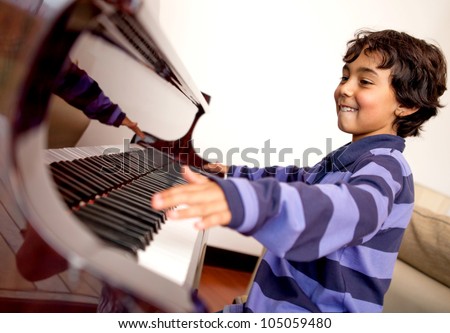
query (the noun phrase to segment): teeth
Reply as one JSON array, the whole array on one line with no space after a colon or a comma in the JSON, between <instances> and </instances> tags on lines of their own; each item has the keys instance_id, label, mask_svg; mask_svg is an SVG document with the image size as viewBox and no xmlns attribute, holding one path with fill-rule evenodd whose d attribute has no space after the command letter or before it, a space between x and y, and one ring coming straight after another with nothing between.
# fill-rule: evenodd
<instances>
[{"instance_id":1,"label":"teeth","mask_svg":"<svg viewBox=\"0 0 450 333\"><path fill-rule=\"evenodd\" d=\"M358 110L350 107L345 106L341 106L340 109L340 111L345 112L355 112Z\"/></svg>"}]
</instances>

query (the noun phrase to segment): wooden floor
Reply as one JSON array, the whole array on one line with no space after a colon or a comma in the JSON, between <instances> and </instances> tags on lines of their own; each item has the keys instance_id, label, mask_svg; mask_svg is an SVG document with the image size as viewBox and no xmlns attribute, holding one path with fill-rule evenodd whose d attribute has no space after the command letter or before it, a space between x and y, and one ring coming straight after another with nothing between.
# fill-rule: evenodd
<instances>
[{"instance_id":1,"label":"wooden floor","mask_svg":"<svg viewBox=\"0 0 450 333\"><path fill-rule=\"evenodd\" d=\"M251 278L252 273L245 272L218 267L204 265L199 287L199 296L204 301L208 308L209 312L216 312L222 310L224 306L232 303L234 298L245 294Z\"/></svg>"},{"instance_id":2,"label":"wooden floor","mask_svg":"<svg viewBox=\"0 0 450 333\"><path fill-rule=\"evenodd\" d=\"M232 303L234 298L246 294L247 288L251 278L251 273L219 267L204 265L199 287L199 296L207 307L208 312L216 312L222 310L224 306ZM39 301L27 302L20 299L14 300L14 298L4 298L0 297L0 312L96 312L96 303L90 302L72 303L52 301Z\"/></svg>"}]
</instances>

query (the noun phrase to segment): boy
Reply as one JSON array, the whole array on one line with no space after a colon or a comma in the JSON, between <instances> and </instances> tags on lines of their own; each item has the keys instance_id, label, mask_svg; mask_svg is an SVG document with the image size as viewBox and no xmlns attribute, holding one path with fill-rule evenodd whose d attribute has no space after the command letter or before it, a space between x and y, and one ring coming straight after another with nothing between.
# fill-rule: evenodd
<instances>
[{"instance_id":1,"label":"boy","mask_svg":"<svg viewBox=\"0 0 450 333\"><path fill-rule=\"evenodd\" d=\"M153 208L164 209L186 203L188 208L168 211L169 218L203 217L196 227L203 229L218 225L225 225L260 241L267 249L245 304L227 306L223 312L380 312L383 307L383 297L388 289L401 240L412 213L414 198L413 179L409 167L402 154L405 144L403 138L418 135L422 124L437 113L439 98L446 89L446 61L440 50L436 47L406 34L390 30L375 32L362 31L349 43L344 59L343 76L334 93L339 129L352 135L352 142L334 151L312 168L278 167L259 169L232 166L228 171L228 176L237 177L225 180L204 178L185 168L185 176L189 184L170 189L154 196L152 202Z\"/></svg>"},{"instance_id":2,"label":"boy","mask_svg":"<svg viewBox=\"0 0 450 333\"><path fill-rule=\"evenodd\" d=\"M203 217L196 227L203 229L218 225L225 225L247 235L252 235L268 249L262 260L245 304L227 306L223 312L381 312L383 305L383 298L389 286L402 237L412 213L414 197L413 180L410 169L402 154L405 144L403 138L418 135L422 124L437 113L439 98L446 89L446 61L440 50L436 47L406 34L390 30L375 32L361 31L350 41L344 59L343 75L334 93L339 129L352 135L352 142L334 151L312 168L276 167L261 169L233 166L225 169L232 178L225 180L204 178L185 168L185 177L190 184L172 188L154 196L152 202L153 208L164 209L186 203L188 208L168 211L169 218Z\"/></svg>"}]
</instances>

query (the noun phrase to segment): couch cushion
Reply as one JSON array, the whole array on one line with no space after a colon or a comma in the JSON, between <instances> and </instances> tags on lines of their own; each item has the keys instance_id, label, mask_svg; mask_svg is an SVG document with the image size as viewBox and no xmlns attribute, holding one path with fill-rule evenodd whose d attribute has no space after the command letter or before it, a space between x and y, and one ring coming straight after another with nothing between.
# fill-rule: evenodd
<instances>
[{"instance_id":1,"label":"couch cushion","mask_svg":"<svg viewBox=\"0 0 450 333\"><path fill-rule=\"evenodd\" d=\"M427 275L444 284L450 288L450 217L448 216L437 214L424 207L415 206L410 224L406 230L399 253L399 259L400 259Z\"/></svg>"},{"instance_id":2,"label":"couch cushion","mask_svg":"<svg viewBox=\"0 0 450 333\"><path fill-rule=\"evenodd\" d=\"M400 260L397 260L391 285L386 294L384 300L383 312L406 313L450 313L450 288L426 275L420 271Z\"/></svg>"}]
</instances>

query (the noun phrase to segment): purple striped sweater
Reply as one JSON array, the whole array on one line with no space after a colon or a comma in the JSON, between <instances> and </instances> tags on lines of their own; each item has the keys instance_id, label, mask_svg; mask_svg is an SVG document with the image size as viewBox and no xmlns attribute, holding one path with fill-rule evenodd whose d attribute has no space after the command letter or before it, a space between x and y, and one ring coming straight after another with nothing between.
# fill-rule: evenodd
<instances>
[{"instance_id":1,"label":"purple striped sweater","mask_svg":"<svg viewBox=\"0 0 450 333\"><path fill-rule=\"evenodd\" d=\"M105 124L119 127L124 119L126 115L117 104L112 103L110 99L106 96L96 81L91 78L87 73L72 62L67 62L64 67L61 74L55 83L53 92L74 107L82 111L88 118L97 120Z\"/></svg>"},{"instance_id":2,"label":"purple striped sweater","mask_svg":"<svg viewBox=\"0 0 450 333\"><path fill-rule=\"evenodd\" d=\"M268 249L262 260L245 304L226 306L225 312L381 312L383 305L383 299L391 280L394 266L404 231L411 217L414 199L413 178L409 167L402 154L405 146L404 139L391 135L378 135L365 138L337 149L312 168L284 167L272 167L261 169L231 166L228 180L216 180L225 192L232 214L232 220L229 227L258 240Z\"/></svg>"}]
</instances>

